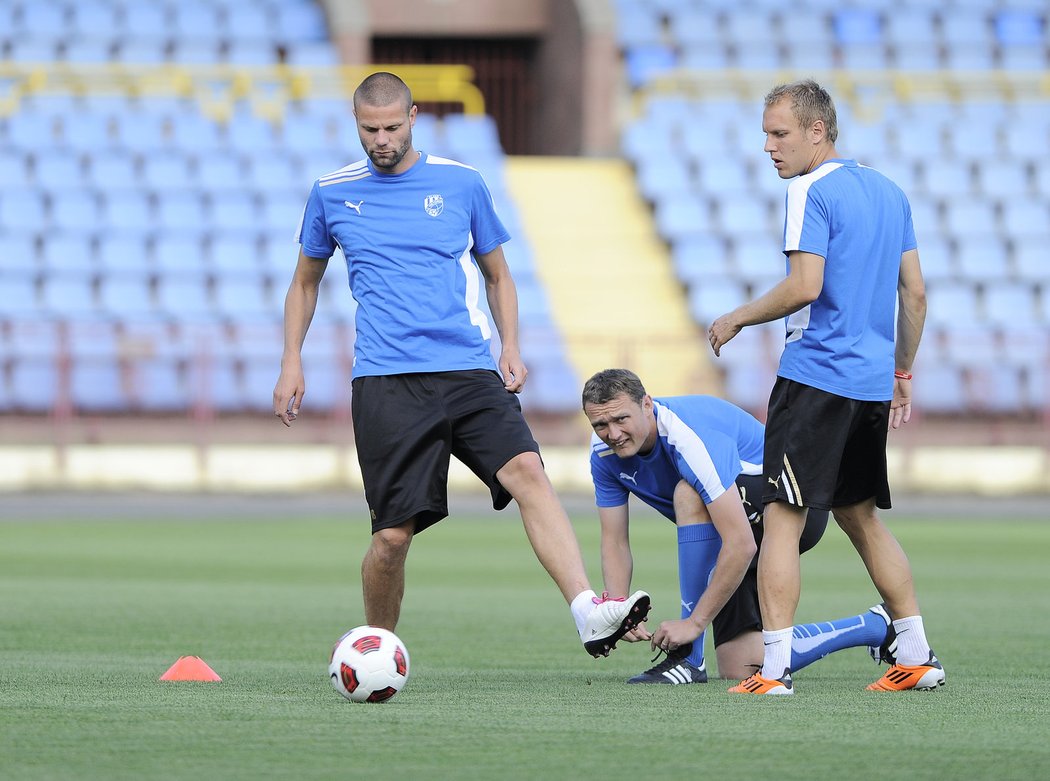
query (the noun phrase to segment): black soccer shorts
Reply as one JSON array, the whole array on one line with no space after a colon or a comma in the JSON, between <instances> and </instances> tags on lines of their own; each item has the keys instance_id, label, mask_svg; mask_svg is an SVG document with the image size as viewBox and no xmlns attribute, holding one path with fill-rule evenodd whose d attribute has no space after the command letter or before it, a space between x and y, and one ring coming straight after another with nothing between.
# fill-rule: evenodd
<instances>
[{"instance_id":1,"label":"black soccer shorts","mask_svg":"<svg viewBox=\"0 0 1050 781\"><path fill-rule=\"evenodd\" d=\"M497 472L515 456L540 450L522 414L517 396L506 390L497 372L486 370L466 370L448 372L359 377L352 381L352 414L357 452L374 532L384 528L398 526L414 518L416 533L448 516L447 486L450 455L455 455L489 487L494 509L504 509L512 498L495 477Z\"/></svg>"},{"instance_id":2,"label":"black soccer shorts","mask_svg":"<svg viewBox=\"0 0 1050 781\"><path fill-rule=\"evenodd\" d=\"M874 497L877 508L888 509L891 505L887 471L886 448L890 401L864 401L845 398L779 376L770 395L765 437L764 462L765 482L763 502L783 501L795 506L822 509L852 505Z\"/></svg>"}]
</instances>

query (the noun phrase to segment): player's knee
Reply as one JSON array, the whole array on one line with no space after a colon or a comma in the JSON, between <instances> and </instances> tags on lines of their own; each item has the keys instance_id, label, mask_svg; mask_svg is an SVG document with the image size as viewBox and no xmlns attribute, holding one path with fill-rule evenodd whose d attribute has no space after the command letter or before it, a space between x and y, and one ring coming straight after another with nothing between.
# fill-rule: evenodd
<instances>
[{"instance_id":1,"label":"player's knee","mask_svg":"<svg viewBox=\"0 0 1050 781\"><path fill-rule=\"evenodd\" d=\"M374 554L384 559L391 560L404 559L406 555L412 540L412 524L402 524L401 526L379 529L372 536L371 548Z\"/></svg>"},{"instance_id":2,"label":"player's knee","mask_svg":"<svg viewBox=\"0 0 1050 781\"><path fill-rule=\"evenodd\" d=\"M516 499L520 498L520 494L538 490L546 491L551 489L549 479L538 454L533 452L527 452L519 454L512 459L497 472L497 478L500 482Z\"/></svg>"}]
</instances>

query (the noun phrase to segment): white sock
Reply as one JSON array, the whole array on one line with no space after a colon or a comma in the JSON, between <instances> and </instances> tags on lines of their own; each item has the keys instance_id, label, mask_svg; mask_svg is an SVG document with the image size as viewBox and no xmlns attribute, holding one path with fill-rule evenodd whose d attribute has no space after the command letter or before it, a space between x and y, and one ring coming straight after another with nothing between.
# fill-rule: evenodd
<instances>
[{"instance_id":1,"label":"white sock","mask_svg":"<svg viewBox=\"0 0 1050 781\"><path fill-rule=\"evenodd\" d=\"M793 626L785 629L770 631L763 630L764 656L764 661L761 674L764 678L771 680L782 678L790 667Z\"/></svg>"},{"instance_id":2,"label":"white sock","mask_svg":"<svg viewBox=\"0 0 1050 781\"><path fill-rule=\"evenodd\" d=\"M593 600L598 597L593 590L586 590L577 595L572 601L570 605L570 609L581 638L582 639L587 618L596 605Z\"/></svg>"},{"instance_id":3,"label":"white sock","mask_svg":"<svg viewBox=\"0 0 1050 781\"><path fill-rule=\"evenodd\" d=\"M897 635L897 649L896 654L897 662L903 665L914 666L925 664L929 660L930 648L924 631L923 618L919 615L894 620L893 625Z\"/></svg>"}]
</instances>

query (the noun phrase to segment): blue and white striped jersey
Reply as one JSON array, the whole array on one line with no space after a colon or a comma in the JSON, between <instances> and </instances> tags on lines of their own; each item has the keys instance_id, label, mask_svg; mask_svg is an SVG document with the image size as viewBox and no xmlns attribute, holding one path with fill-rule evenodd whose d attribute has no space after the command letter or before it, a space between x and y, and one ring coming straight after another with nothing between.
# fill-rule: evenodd
<instances>
[{"instance_id":1,"label":"blue and white striped jersey","mask_svg":"<svg viewBox=\"0 0 1050 781\"><path fill-rule=\"evenodd\" d=\"M654 398L654 405L658 435L654 448L647 454L621 458L595 435L592 439L590 462L597 506L614 507L626 504L632 494L674 522L673 496L676 485L683 479L693 486L705 503L711 503L731 487L740 474L762 474L764 426L747 412L725 400L710 396L694 395L690 396Z\"/></svg>"},{"instance_id":2,"label":"blue and white striped jersey","mask_svg":"<svg viewBox=\"0 0 1050 781\"><path fill-rule=\"evenodd\" d=\"M423 154L415 165L401 174L380 174L366 158L318 179L311 189L297 237L306 256L329 259L338 243L345 254L350 291L358 304L353 377L473 369L496 369L490 350L491 325L479 302L484 290L483 279L471 253L488 253L511 238L495 211L490 192L477 169L443 158Z\"/></svg>"},{"instance_id":3,"label":"blue and white striped jersey","mask_svg":"<svg viewBox=\"0 0 1050 781\"><path fill-rule=\"evenodd\" d=\"M840 396L865 401L883 401L892 398L897 287L902 253L917 248L910 205L901 189L881 173L850 160L831 160L791 182L786 193L784 252L801 251L825 257L823 292L813 303L787 317L785 344L778 375Z\"/></svg>"}]
</instances>

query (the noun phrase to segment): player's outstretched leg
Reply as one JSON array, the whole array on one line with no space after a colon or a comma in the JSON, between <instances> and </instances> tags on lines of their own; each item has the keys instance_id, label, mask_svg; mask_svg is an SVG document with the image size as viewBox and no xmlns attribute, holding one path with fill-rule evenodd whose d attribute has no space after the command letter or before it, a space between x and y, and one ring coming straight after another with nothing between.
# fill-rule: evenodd
<instances>
[{"instance_id":1,"label":"player's outstretched leg","mask_svg":"<svg viewBox=\"0 0 1050 781\"><path fill-rule=\"evenodd\" d=\"M637 591L625 598L612 599L605 593L599 598L594 598L595 606L587 617L582 634L585 649L592 657L607 656L624 635L646 620L651 604L649 595L643 591Z\"/></svg>"}]
</instances>

